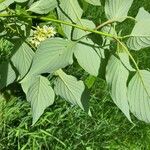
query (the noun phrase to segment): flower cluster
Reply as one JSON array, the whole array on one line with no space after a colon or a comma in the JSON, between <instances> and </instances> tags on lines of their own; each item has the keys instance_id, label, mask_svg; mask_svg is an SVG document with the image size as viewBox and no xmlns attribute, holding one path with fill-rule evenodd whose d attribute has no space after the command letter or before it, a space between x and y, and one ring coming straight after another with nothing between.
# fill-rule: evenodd
<instances>
[{"instance_id":1,"label":"flower cluster","mask_svg":"<svg viewBox=\"0 0 150 150\"><path fill-rule=\"evenodd\" d=\"M45 25L42 27L37 26L36 30L33 31L33 35L30 41L31 41L32 44L36 47L43 41L47 39L47 38L54 37L56 33L55 28L51 26L47 26Z\"/></svg>"}]
</instances>

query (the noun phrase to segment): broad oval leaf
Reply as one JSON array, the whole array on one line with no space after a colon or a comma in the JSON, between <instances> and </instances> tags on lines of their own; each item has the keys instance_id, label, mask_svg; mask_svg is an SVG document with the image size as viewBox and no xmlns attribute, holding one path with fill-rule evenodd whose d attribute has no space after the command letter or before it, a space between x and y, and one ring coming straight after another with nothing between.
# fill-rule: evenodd
<instances>
[{"instance_id":1,"label":"broad oval leaf","mask_svg":"<svg viewBox=\"0 0 150 150\"><path fill-rule=\"evenodd\" d=\"M120 61L120 60L115 57L116 56L111 56L111 57L108 63L106 70L106 80L111 90L111 96L113 100L115 103L125 115L131 122L131 120L129 112L129 107L127 97L127 81L129 74L128 70L126 69Z\"/></svg>"},{"instance_id":2,"label":"broad oval leaf","mask_svg":"<svg viewBox=\"0 0 150 150\"><path fill-rule=\"evenodd\" d=\"M60 6L58 7L58 11L59 19L62 20L72 23L72 22L77 23L79 20L80 22L81 17L83 13L83 11L80 6L77 0L62 0L64 1L60 1ZM71 35L72 27L64 25L62 25L62 27L68 39L71 39Z\"/></svg>"},{"instance_id":3,"label":"broad oval leaf","mask_svg":"<svg viewBox=\"0 0 150 150\"><path fill-rule=\"evenodd\" d=\"M101 60L101 58L99 54L98 55L98 51L100 51L97 44L96 46L93 41L91 39L87 38L82 38L80 42L77 43L74 52L74 54L78 62L83 69L92 75L97 76L99 71ZM73 39L79 39L84 36L90 33L82 30L76 29L74 29L73 35ZM95 28L95 24L91 21L84 19L80 19L81 23L79 22L77 23L84 26L88 28Z\"/></svg>"},{"instance_id":4,"label":"broad oval leaf","mask_svg":"<svg viewBox=\"0 0 150 150\"><path fill-rule=\"evenodd\" d=\"M140 120L144 121L148 123L150 123L150 72L145 70L139 70L141 71L137 72L131 80L128 87L128 99L131 112Z\"/></svg>"},{"instance_id":5,"label":"broad oval leaf","mask_svg":"<svg viewBox=\"0 0 150 150\"><path fill-rule=\"evenodd\" d=\"M8 62L6 62L1 64L0 65L0 89L1 89L7 86L15 81L16 77L17 77L15 72L13 68L12 69L12 65Z\"/></svg>"},{"instance_id":6,"label":"broad oval leaf","mask_svg":"<svg viewBox=\"0 0 150 150\"><path fill-rule=\"evenodd\" d=\"M53 72L61 68L63 68L73 63L73 53L75 45L75 43L71 41L65 39L57 38L49 38L41 43L38 48L35 54L31 68L29 72L30 75L40 74L43 73L48 73Z\"/></svg>"},{"instance_id":7,"label":"broad oval leaf","mask_svg":"<svg viewBox=\"0 0 150 150\"><path fill-rule=\"evenodd\" d=\"M128 39L127 43L128 47L132 49L133 50L139 50L143 48L150 47L150 15L146 10L145 12L144 8L140 8L139 12L138 13L136 18L137 22L134 27L130 36L132 36Z\"/></svg>"},{"instance_id":8,"label":"broad oval leaf","mask_svg":"<svg viewBox=\"0 0 150 150\"><path fill-rule=\"evenodd\" d=\"M105 7L105 12L108 19L111 20L121 22L125 20L127 16L129 10L133 2L133 0L106 0Z\"/></svg>"},{"instance_id":9,"label":"broad oval leaf","mask_svg":"<svg viewBox=\"0 0 150 150\"><path fill-rule=\"evenodd\" d=\"M24 43L21 44L21 45L16 52L12 57L11 59L14 65L17 69L20 75L20 78L22 78L28 73L29 69L30 69L34 54L33 50L24 42Z\"/></svg>"},{"instance_id":10,"label":"broad oval leaf","mask_svg":"<svg viewBox=\"0 0 150 150\"><path fill-rule=\"evenodd\" d=\"M46 14L51 11L55 8L57 7L57 0L39 0L37 1L31 5L28 11L29 11L40 14Z\"/></svg>"},{"instance_id":11,"label":"broad oval leaf","mask_svg":"<svg viewBox=\"0 0 150 150\"><path fill-rule=\"evenodd\" d=\"M27 100L31 103L33 119L33 124L35 124L39 118L43 113L46 108L54 103L55 94L54 93L53 89L51 88L49 80L47 78L40 76L36 77L35 77L33 82L30 87L27 93Z\"/></svg>"},{"instance_id":12,"label":"broad oval leaf","mask_svg":"<svg viewBox=\"0 0 150 150\"><path fill-rule=\"evenodd\" d=\"M65 99L71 103L75 105L77 105L83 109L84 110L86 110L87 109L88 101L86 98L83 103L82 96L82 95L85 89L85 85L84 85L83 81L76 81L78 80L74 77L70 75L68 75L61 70L58 70L57 72L58 76L59 76L55 82L55 86L54 89L56 94L61 96L61 97Z\"/></svg>"},{"instance_id":13,"label":"broad oval leaf","mask_svg":"<svg viewBox=\"0 0 150 150\"><path fill-rule=\"evenodd\" d=\"M101 4L100 0L84 0L88 3L96 6L101 6Z\"/></svg>"},{"instance_id":14,"label":"broad oval leaf","mask_svg":"<svg viewBox=\"0 0 150 150\"><path fill-rule=\"evenodd\" d=\"M80 20L82 15L83 11L80 6L77 0L64 0L60 2L60 6L65 13L67 16L68 14L68 17L72 19L72 21L76 23L76 22Z\"/></svg>"},{"instance_id":15,"label":"broad oval leaf","mask_svg":"<svg viewBox=\"0 0 150 150\"><path fill-rule=\"evenodd\" d=\"M83 42L81 43L77 43L76 47L74 51L74 54L78 62L82 68L90 74L94 76L97 76L98 75L101 61L101 57L100 56L97 52L99 50L90 39L86 39L81 41Z\"/></svg>"}]
</instances>

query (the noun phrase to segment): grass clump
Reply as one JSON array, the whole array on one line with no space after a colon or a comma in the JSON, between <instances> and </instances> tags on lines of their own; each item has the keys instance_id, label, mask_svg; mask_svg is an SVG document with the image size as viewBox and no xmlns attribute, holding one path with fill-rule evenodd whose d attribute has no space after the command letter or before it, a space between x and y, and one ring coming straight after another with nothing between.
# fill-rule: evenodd
<instances>
[{"instance_id":1,"label":"grass clump","mask_svg":"<svg viewBox=\"0 0 150 150\"><path fill-rule=\"evenodd\" d=\"M27 150L31 149L37 150L41 149L52 150L60 150L64 149L69 150L75 149L88 150L111 149L126 149L137 150L150 148L150 126L137 120L133 118L135 125L131 124L125 117L112 101L106 89L105 84L102 79L98 78L92 89L90 103L91 109L93 116L91 117L87 116L83 111L76 107L72 106L63 100L57 99L54 105L46 110L46 111L40 119L35 125L36 126L31 126L31 120L32 120L30 107L28 103L21 99L13 98L13 97L6 101L6 100L1 97L0 101L1 109L0 136L0 149L4 150L9 149L16 149ZM99 98L100 95L103 98Z\"/></svg>"}]
</instances>

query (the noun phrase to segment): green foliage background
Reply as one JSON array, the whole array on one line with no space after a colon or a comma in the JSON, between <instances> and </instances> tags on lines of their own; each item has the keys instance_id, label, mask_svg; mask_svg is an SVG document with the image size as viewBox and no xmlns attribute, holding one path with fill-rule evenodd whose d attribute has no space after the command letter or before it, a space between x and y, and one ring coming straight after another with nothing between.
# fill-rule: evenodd
<instances>
[{"instance_id":1,"label":"green foliage background","mask_svg":"<svg viewBox=\"0 0 150 150\"><path fill-rule=\"evenodd\" d=\"M113 149L125 150L126 149L133 150L150 149L150 125L140 122L135 119L135 125L131 124L124 116L121 112L116 106L110 98L105 81L101 78L97 78L95 83L91 90L90 106L92 110L93 116L92 118L88 116L81 110L77 108L71 106L67 103L59 99L57 99L54 105L47 109L46 114L45 112L38 122L34 127L30 126L32 118L29 104L25 101L21 91L20 90L12 91L15 93L10 93L9 88L5 93L5 97L7 97L7 100L2 97L0 99L0 150L10 150L10 149L14 150L18 149L21 150L25 149L26 150L52 149L57 150L63 150L61 149L70 150L78 149L85 150ZM143 52L139 51L135 57L139 64L140 68L150 68L150 52L148 48ZM93 6L85 5L84 8L85 9L84 16L91 19L95 22L99 21L98 19L101 14L101 10ZM135 0L130 12L130 14L135 15L137 14L139 8L142 6L148 11L150 12L150 0ZM75 66L74 70L72 67L68 68L68 72L74 72L75 75L84 78L83 71ZM7 48L8 44L1 43L0 50L1 55L2 53L1 59L5 58L4 55L8 55ZM129 20L128 22L120 26L120 28L125 28L125 32L129 33L131 30L132 24ZM91 16L96 16L92 19ZM19 99L15 96L20 97Z\"/></svg>"}]
</instances>

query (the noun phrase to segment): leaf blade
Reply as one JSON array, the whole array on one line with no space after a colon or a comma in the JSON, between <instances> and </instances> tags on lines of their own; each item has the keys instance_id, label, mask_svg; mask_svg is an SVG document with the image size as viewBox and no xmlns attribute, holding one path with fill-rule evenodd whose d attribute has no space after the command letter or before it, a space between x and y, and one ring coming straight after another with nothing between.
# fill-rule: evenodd
<instances>
[{"instance_id":1,"label":"leaf blade","mask_svg":"<svg viewBox=\"0 0 150 150\"><path fill-rule=\"evenodd\" d=\"M29 9L27 10L38 14L46 14L51 11L55 8L56 8L57 4L57 1L55 0L39 0L37 1L31 5Z\"/></svg>"},{"instance_id":2,"label":"leaf blade","mask_svg":"<svg viewBox=\"0 0 150 150\"><path fill-rule=\"evenodd\" d=\"M150 85L150 72L145 70L141 70L135 74L131 80L128 87L128 97L130 109L133 114L140 120L144 121L148 123L150 122L150 115L149 117L150 109L150 91L149 93Z\"/></svg>"},{"instance_id":3,"label":"leaf blade","mask_svg":"<svg viewBox=\"0 0 150 150\"><path fill-rule=\"evenodd\" d=\"M101 61L101 57L98 54L95 49L100 50L97 48L95 48L94 44L90 39L86 39L85 41L84 39L85 43L81 43L77 43L76 47L74 51L74 54L78 62L82 68L90 74L94 76L97 76L98 75ZM87 44L91 44L92 45L87 45ZM81 41L83 42L83 40Z\"/></svg>"},{"instance_id":4,"label":"leaf blade","mask_svg":"<svg viewBox=\"0 0 150 150\"><path fill-rule=\"evenodd\" d=\"M111 57L108 63L106 70L106 80L111 90L111 96L114 102L120 109L128 119L130 122L131 120L129 111L129 107L127 97L127 81L129 74L128 70L124 67L122 63L114 56L111 56Z\"/></svg>"},{"instance_id":5,"label":"leaf blade","mask_svg":"<svg viewBox=\"0 0 150 150\"><path fill-rule=\"evenodd\" d=\"M100 52L99 46L94 44L94 43L91 39L87 38L89 37L81 38L89 34L89 32L80 30L78 29L74 29L73 36L74 39L76 40L82 38L76 45L74 52L74 54L79 64L83 69L89 73L94 76L96 76L98 75L101 61L101 56L97 53ZM95 24L91 21L86 19L81 19L79 23L78 21L78 24L82 25L88 28L94 29L95 28Z\"/></svg>"},{"instance_id":6,"label":"leaf blade","mask_svg":"<svg viewBox=\"0 0 150 150\"><path fill-rule=\"evenodd\" d=\"M133 0L107 0L105 4L105 12L108 19L111 20L121 22L125 20L127 16L127 14L133 2Z\"/></svg>"},{"instance_id":7,"label":"leaf blade","mask_svg":"<svg viewBox=\"0 0 150 150\"><path fill-rule=\"evenodd\" d=\"M33 119L33 125L35 124L40 117L44 112L45 109L49 106L53 104L54 102L55 95L53 89L51 87L48 79L44 77L40 76L36 77L35 77L34 81L30 87L27 93L27 100L31 103Z\"/></svg>"},{"instance_id":8,"label":"leaf blade","mask_svg":"<svg viewBox=\"0 0 150 150\"><path fill-rule=\"evenodd\" d=\"M150 15L146 10L145 12L144 8L140 8L138 13L136 17L137 22L134 27L131 33L130 37L127 42L127 44L130 49L138 51L139 50L143 48L145 48L150 47L150 27L149 29L150 23Z\"/></svg>"},{"instance_id":9,"label":"leaf blade","mask_svg":"<svg viewBox=\"0 0 150 150\"><path fill-rule=\"evenodd\" d=\"M62 20L72 23L72 22L77 23L79 20L80 22L81 17L83 13L83 11L80 6L77 0L63 0L62 2L61 0L60 7L59 9L58 7L58 11L59 19ZM72 27L67 26L62 24L62 29L63 27L64 32L66 35L68 39L72 39L71 38Z\"/></svg>"},{"instance_id":10,"label":"leaf blade","mask_svg":"<svg viewBox=\"0 0 150 150\"><path fill-rule=\"evenodd\" d=\"M11 61L12 61L14 66L15 66L18 71L20 75L21 80L25 75L26 75L30 68L34 54L33 50L25 43L22 43L21 45L14 55L12 56Z\"/></svg>"},{"instance_id":11,"label":"leaf blade","mask_svg":"<svg viewBox=\"0 0 150 150\"><path fill-rule=\"evenodd\" d=\"M73 57L72 59L74 48L74 42L65 39L57 38L51 38L42 42L38 48L33 59L33 62L30 70L28 75L37 75L43 73L50 73L55 71L61 68L63 68L73 63Z\"/></svg>"},{"instance_id":12,"label":"leaf blade","mask_svg":"<svg viewBox=\"0 0 150 150\"><path fill-rule=\"evenodd\" d=\"M55 86L54 89L56 94L61 96L61 97L65 99L71 103L75 105L77 105L82 109L88 112L89 112L88 107L87 101L85 98L82 102L82 95L85 89L85 85L84 84L81 80L79 81L74 77L70 75L68 75L61 70L58 70L57 72L59 76L55 82Z\"/></svg>"}]
</instances>

